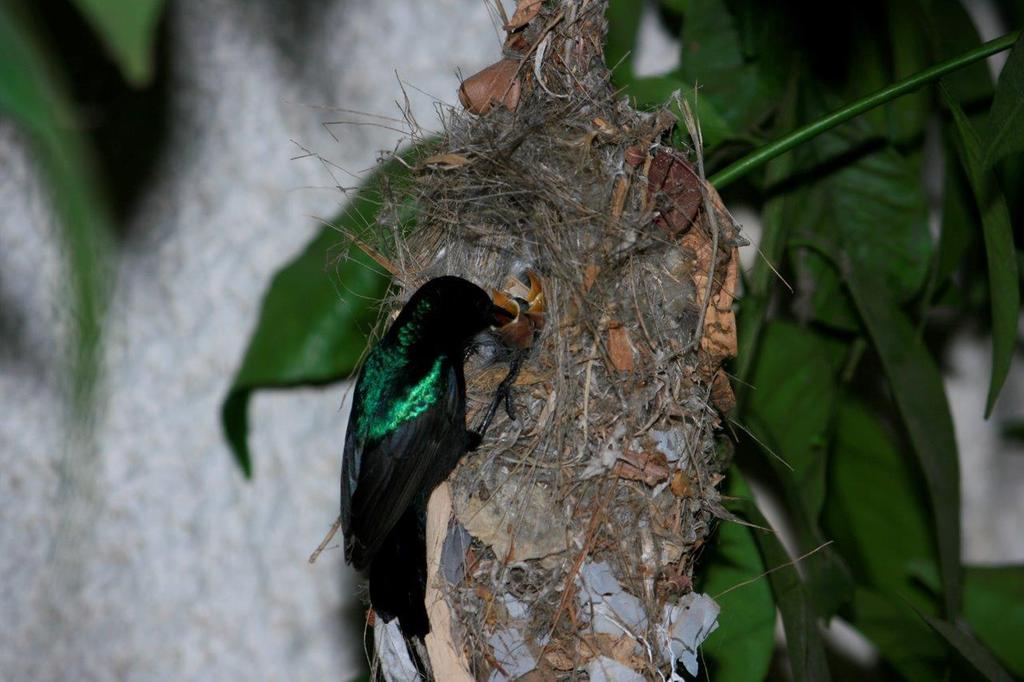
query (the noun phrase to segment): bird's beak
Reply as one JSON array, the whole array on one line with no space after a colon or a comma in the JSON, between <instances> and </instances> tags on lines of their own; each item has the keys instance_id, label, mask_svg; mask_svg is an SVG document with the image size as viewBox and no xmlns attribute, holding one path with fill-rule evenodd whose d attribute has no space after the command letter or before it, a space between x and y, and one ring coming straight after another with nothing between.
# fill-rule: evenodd
<instances>
[{"instance_id":1,"label":"bird's beak","mask_svg":"<svg viewBox=\"0 0 1024 682\"><path fill-rule=\"evenodd\" d=\"M512 298L507 295L503 292L492 290L492 313L494 320L493 326L499 328L507 326L513 322L518 318L520 311L519 304Z\"/></svg>"},{"instance_id":2,"label":"bird's beak","mask_svg":"<svg viewBox=\"0 0 1024 682\"><path fill-rule=\"evenodd\" d=\"M525 298L529 304L529 312L534 313L543 314L546 310L546 304L542 285L539 277L534 271L530 270L526 272L530 281L530 288Z\"/></svg>"},{"instance_id":3,"label":"bird's beak","mask_svg":"<svg viewBox=\"0 0 1024 682\"><path fill-rule=\"evenodd\" d=\"M514 278L509 278L504 291L492 290L492 307L495 319L495 333L509 347L521 349L529 348L533 344L536 334L544 327L546 307L541 279L532 271L528 271L529 286Z\"/></svg>"}]
</instances>

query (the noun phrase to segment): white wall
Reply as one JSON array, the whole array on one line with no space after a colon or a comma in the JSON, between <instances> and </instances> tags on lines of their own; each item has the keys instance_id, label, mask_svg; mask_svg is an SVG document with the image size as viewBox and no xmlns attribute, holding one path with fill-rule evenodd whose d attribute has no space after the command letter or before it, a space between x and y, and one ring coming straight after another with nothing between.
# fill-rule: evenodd
<instances>
[{"instance_id":1,"label":"white wall","mask_svg":"<svg viewBox=\"0 0 1024 682\"><path fill-rule=\"evenodd\" d=\"M335 550L311 567L305 561L335 516L344 418L342 387L259 395L252 405L255 482L242 481L218 425L219 407L256 319L260 299L272 273L303 245L343 199L316 160L289 160L299 153L292 138L352 171L371 167L378 149L391 148L397 135L375 127L335 127L336 143L319 123L352 115L318 110L323 105L394 116L401 93L394 73L425 91L454 103L458 68L469 74L495 59L500 45L483 0L328 0L301 3L315 9L304 19L288 1L207 0L171 3L168 17L172 39L170 139L122 250L106 345L106 409L100 419L98 457L69 447L59 416L64 299L58 234L23 141L8 122L0 125L0 386L0 680L273 680L349 679L357 668L359 635L344 630L358 614L352 576ZM426 128L436 125L432 99L409 89L416 115ZM71 483L61 488L57 470L65 456Z\"/></svg>"}]
</instances>

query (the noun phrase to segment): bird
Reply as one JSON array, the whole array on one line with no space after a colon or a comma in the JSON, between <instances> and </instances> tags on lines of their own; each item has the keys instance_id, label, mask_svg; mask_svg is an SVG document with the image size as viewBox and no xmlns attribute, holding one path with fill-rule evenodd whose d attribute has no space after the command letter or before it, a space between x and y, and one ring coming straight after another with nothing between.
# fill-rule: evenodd
<instances>
[{"instance_id":1,"label":"bird","mask_svg":"<svg viewBox=\"0 0 1024 682\"><path fill-rule=\"evenodd\" d=\"M426 573L426 507L431 493L454 469L463 455L480 443L490 419L477 431L467 429L464 361L474 346L474 339L491 328L498 329L514 321L518 311L496 304L485 290L467 280L451 275L429 280L413 293L383 337L370 351L357 380L344 443L341 482L341 526L345 539L345 558L357 571L368 572L370 605L377 616L387 623L396 617L403 636L423 640L430 628L425 607ZM511 401L507 394L511 381L507 379L489 411L504 399L511 416Z\"/></svg>"}]
</instances>

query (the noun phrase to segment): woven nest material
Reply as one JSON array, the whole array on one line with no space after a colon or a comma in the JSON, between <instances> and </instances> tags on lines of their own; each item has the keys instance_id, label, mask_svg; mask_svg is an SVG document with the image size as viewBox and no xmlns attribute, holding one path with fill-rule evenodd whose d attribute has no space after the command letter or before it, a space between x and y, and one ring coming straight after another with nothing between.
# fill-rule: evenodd
<instances>
[{"instance_id":1,"label":"woven nest material","mask_svg":"<svg viewBox=\"0 0 1024 682\"><path fill-rule=\"evenodd\" d=\"M389 188L377 227L376 256L397 274L396 303L429 278L451 273L496 290L538 274L546 303L545 322L514 386L515 421L501 410L479 450L469 454L431 502L430 657L437 679L566 678L613 664L644 678L665 679L683 654L673 644L673 609L686 602L696 558L721 509L717 487L730 457L715 435L734 400L722 363L737 350L732 304L737 282L739 232L711 186L703 182L691 155L662 144L676 121L668 112L639 113L613 91L603 62L604 2L522 0L508 24L504 59L465 82L459 95L468 111L447 111L441 142L407 163L414 170L410 182ZM484 351L466 361L471 425L508 370ZM410 205L415 207L416 229L402 229Z\"/></svg>"}]
</instances>

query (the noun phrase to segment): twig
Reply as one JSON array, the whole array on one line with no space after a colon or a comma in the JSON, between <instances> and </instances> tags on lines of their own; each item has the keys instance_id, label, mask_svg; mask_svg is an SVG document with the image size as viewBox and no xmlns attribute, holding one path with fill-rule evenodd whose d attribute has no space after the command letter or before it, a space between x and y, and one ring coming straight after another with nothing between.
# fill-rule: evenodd
<instances>
[{"instance_id":1,"label":"twig","mask_svg":"<svg viewBox=\"0 0 1024 682\"><path fill-rule=\"evenodd\" d=\"M716 209L712 204L707 188L704 167L702 134L699 126L687 102L681 98L678 91L673 95L682 112L687 129L693 143L696 155L699 184L703 200L704 210L709 222L712 235L712 247L707 284L705 290L704 299L694 336L689 345L693 348L699 348L704 329L704 325L707 311L711 303L711 296L713 289L719 238L719 228ZM695 89L694 97L698 96Z\"/></svg>"},{"instance_id":2,"label":"twig","mask_svg":"<svg viewBox=\"0 0 1024 682\"><path fill-rule=\"evenodd\" d=\"M777 571L787 567L792 566L833 544L834 540L829 540L801 556L790 561L770 569L764 572L759 575L741 582L713 596L716 600L732 591L757 581Z\"/></svg>"},{"instance_id":3,"label":"twig","mask_svg":"<svg viewBox=\"0 0 1024 682\"><path fill-rule=\"evenodd\" d=\"M341 527L342 519L340 514L334 522L324 538L308 559L309 564L314 564Z\"/></svg>"}]
</instances>

